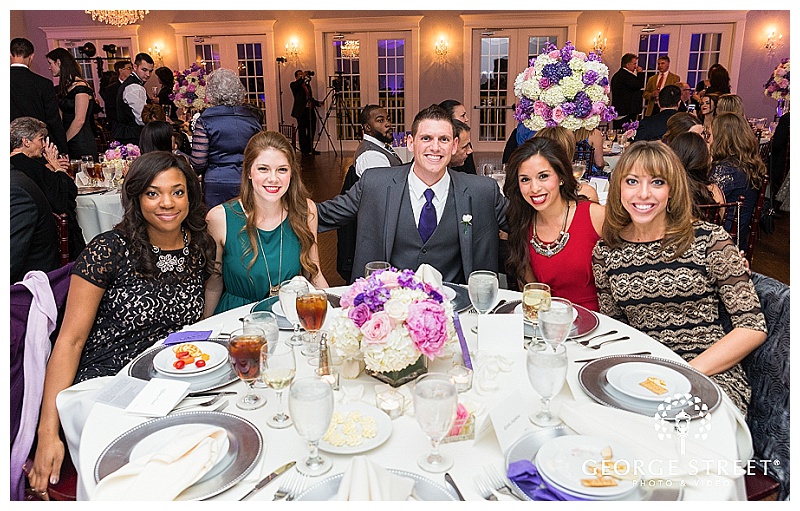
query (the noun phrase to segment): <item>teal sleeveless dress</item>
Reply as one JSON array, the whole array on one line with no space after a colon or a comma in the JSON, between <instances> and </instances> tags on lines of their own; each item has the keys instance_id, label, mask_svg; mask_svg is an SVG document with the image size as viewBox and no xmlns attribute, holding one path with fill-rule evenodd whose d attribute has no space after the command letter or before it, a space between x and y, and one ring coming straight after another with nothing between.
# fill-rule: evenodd
<instances>
[{"instance_id":1,"label":"teal sleeveless dress","mask_svg":"<svg viewBox=\"0 0 800 511\"><path fill-rule=\"evenodd\" d=\"M222 272L224 291L216 308L215 314L267 298L269 294L270 278L273 286L300 274L302 269L300 262L301 245L287 218L279 227L271 231L258 230L270 272L268 277L264 256L261 252L248 273L247 267L252 257L252 252L245 253L249 246L249 238L244 230L245 218L240 201L228 201L223 205L226 215L226 241L222 261L223 265ZM282 262L280 254L281 242L281 229L283 233Z\"/></svg>"}]
</instances>

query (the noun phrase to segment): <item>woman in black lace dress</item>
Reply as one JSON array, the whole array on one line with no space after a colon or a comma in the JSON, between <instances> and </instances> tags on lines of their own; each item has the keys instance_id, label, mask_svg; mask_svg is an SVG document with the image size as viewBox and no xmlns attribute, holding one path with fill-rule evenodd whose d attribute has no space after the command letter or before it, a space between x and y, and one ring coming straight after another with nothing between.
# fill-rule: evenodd
<instances>
[{"instance_id":1,"label":"woman in black lace dress","mask_svg":"<svg viewBox=\"0 0 800 511\"><path fill-rule=\"evenodd\" d=\"M64 48L55 48L46 55L52 75L59 77L59 84L57 90L57 96L62 122L66 131L69 155L75 159L88 155L97 160L97 147L93 127L93 113L95 105L94 92L89 85L83 78L79 65L73 56Z\"/></svg>"},{"instance_id":2,"label":"woman in black lace dress","mask_svg":"<svg viewBox=\"0 0 800 511\"><path fill-rule=\"evenodd\" d=\"M59 392L75 383L96 377L114 375L139 354L171 333L199 320L204 308L204 284L214 267L215 243L206 230L204 205L198 179L185 159L167 152L156 151L144 155L134 161L127 174L122 191L122 201L125 211L123 219L113 230L99 235L90 242L73 267L64 320L47 367L38 433L38 445L30 478L31 487L37 491L47 490L48 481L58 480L65 447L59 437L59 421L55 398Z\"/></svg>"},{"instance_id":3,"label":"woman in black lace dress","mask_svg":"<svg viewBox=\"0 0 800 511\"><path fill-rule=\"evenodd\" d=\"M722 226L696 220L692 215L692 198L685 171L674 152L661 142L636 142L625 152L611 176L602 236L593 253L593 268L601 313L622 321L656 339L686 360L692 367L714 379L744 415L750 396L750 388L740 361L766 340L766 326L758 298L743 259ZM722 308L729 314L733 329L726 332L719 316Z\"/></svg>"}]
</instances>

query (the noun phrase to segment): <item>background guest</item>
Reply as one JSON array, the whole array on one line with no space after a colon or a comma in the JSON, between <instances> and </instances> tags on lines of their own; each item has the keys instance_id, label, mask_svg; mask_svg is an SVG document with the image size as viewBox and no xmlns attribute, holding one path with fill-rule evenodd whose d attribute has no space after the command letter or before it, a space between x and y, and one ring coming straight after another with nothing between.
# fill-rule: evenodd
<instances>
[{"instance_id":1,"label":"background guest","mask_svg":"<svg viewBox=\"0 0 800 511\"><path fill-rule=\"evenodd\" d=\"M562 147L569 161L573 161L576 149L576 145L574 133L561 126L547 127L540 130L534 135L534 138L539 137L549 138L558 142ZM597 202L599 201L596 189L587 182L582 183L578 180L578 185L576 189L578 195L582 195L591 200Z\"/></svg>"},{"instance_id":2,"label":"background guest","mask_svg":"<svg viewBox=\"0 0 800 511\"><path fill-rule=\"evenodd\" d=\"M681 92L680 99L678 105L678 112L688 112L689 106L691 103L692 88L685 82L679 82L677 85Z\"/></svg>"},{"instance_id":3,"label":"background guest","mask_svg":"<svg viewBox=\"0 0 800 511\"><path fill-rule=\"evenodd\" d=\"M611 176L605 221L601 240L594 249L592 262L601 312L626 323L659 341L689 362L691 366L714 379L745 415L751 389L739 362L766 340L766 326L756 293L743 260L722 226L694 220L692 213L692 199L684 169L674 152L661 142L636 142L625 151ZM730 316L733 329L726 333L719 317L719 308L724 308Z\"/></svg>"},{"instance_id":4,"label":"background guest","mask_svg":"<svg viewBox=\"0 0 800 511\"><path fill-rule=\"evenodd\" d=\"M298 137L300 149L303 155L314 155L320 152L313 150L313 141L316 129L316 113L315 108L322 104L314 98L310 84L313 74L309 71L296 70L295 75L295 81L290 84L291 89L294 97L294 101L291 116L297 119L298 123Z\"/></svg>"},{"instance_id":5,"label":"background guest","mask_svg":"<svg viewBox=\"0 0 800 511\"><path fill-rule=\"evenodd\" d=\"M149 123L155 121L166 121L167 117L164 110L160 105L153 103L144 106L142 110L142 121L144 122L145 126Z\"/></svg>"},{"instance_id":6,"label":"background guest","mask_svg":"<svg viewBox=\"0 0 800 511\"><path fill-rule=\"evenodd\" d=\"M469 126L469 120L466 109L463 104L456 100L451 99L440 102L439 106L445 110L452 117L454 121L459 121ZM471 141L470 143L470 152L466 155L466 159L461 163L450 161L454 164L449 167L453 170L470 174L477 174L477 172L472 153Z\"/></svg>"},{"instance_id":7,"label":"background guest","mask_svg":"<svg viewBox=\"0 0 800 511\"><path fill-rule=\"evenodd\" d=\"M703 126L700 120L694 115L687 112L678 112L667 119L667 130L662 139L664 142L669 144L671 140L681 134L689 132L695 133L702 136L703 132Z\"/></svg>"},{"instance_id":8,"label":"background guest","mask_svg":"<svg viewBox=\"0 0 800 511\"><path fill-rule=\"evenodd\" d=\"M239 191L242 180L243 152L250 138L261 130L262 126L251 110L243 105L245 90L237 74L227 68L221 68L208 75L206 83L206 100L212 105L204 110L196 122L192 140L191 164L197 172L203 176L205 202L209 209L239 195Z\"/></svg>"},{"instance_id":9,"label":"background guest","mask_svg":"<svg viewBox=\"0 0 800 511\"><path fill-rule=\"evenodd\" d=\"M651 140L660 140L667 131L667 123L670 117L676 114L681 96L681 91L676 85L666 85L659 91L659 98L660 110L655 114L640 121L634 141Z\"/></svg>"},{"instance_id":10,"label":"background guest","mask_svg":"<svg viewBox=\"0 0 800 511\"><path fill-rule=\"evenodd\" d=\"M402 161L399 157L390 147L393 140L393 127L386 109L374 104L365 106L359 114L359 121L362 131L362 140L355 152L353 158L356 176L360 177L366 169L401 165Z\"/></svg>"},{"instance_id":11,"label":"background guest","mask_svg":"<svg viewBox=\"0 0 800 511\"><path fill-rule=\"evenodd\" d=\"M642 111L642 92L645 75L638 63L638 56L633 53L627 53L622 56L620 69L611 77L611 101L619 117L613 121L613 129L621 129L623 124L629 122L637 120Z\"/></svg>"},{"instance_id":12,"label":"background guest","mask_svg":"<svg viewBox=\"0 0 800 511\"><path fill-rule=\"evenodd\" d=\"M724 113L733 113L741 116L746 119L744 111L743 104L741 97L735 94L723 94L718 98L716 110L716 115L720 115Z\"/></svg>"},{"instance_id":13,"label":"background guest","mask_svg":"<svg viewBox=\"0 0 800 511\"><path fill-rule=\"evenodd\" d=\"M698 117L703 124L703 135L707 142L711 142L713 136L712 127L712 122L715 116L717 104L720 95L713 93L709 94L704 94L700 101L700 112Z\"/></svg>"},{"instance_id":14,"label":"background guest","mask_svg":"<svg viewBox=\"0 0 800 511\"><path fill-rule=\"evenodd\" d=\"M103 100L107 119L109 119L112 131L117 123L117 108L116 101L117 93L121 84L128 78L133 69L133 64L128 60L121 60L114 63L115 78L105 87L100 89L100 94Z\"/></svg>"},{"instance_id":15,"label":"background guest","mask_svg":"<svg viewBox=\"0 0 800 511\"><path fill-rule=\"evenodd\" d=\"M216 242L216 263L221 266L221 272L210 279L206 289L205 315L208 316L276 295L281 282L302 274L317 288L329 287L320 269L316 235L317 229L317 209L303 183L300 174L300 166L290 142L280 133L261 131L248 142L244 152L244 170L242 174L241 197L217 206L210 211L207 218L210 233Z\"/></svg>"},{"instance_id":16,"label":"background guest","mask_svg":"<svg viewBox=\"0 0 800 511\"><path fill-rule=\"evenodd\" d=\"M131 143L136 145L144 123L141 117L142 110L147 103L148 97L143 85L149 80L154 67L154 60L146 53L138 53L134 59L132 71L126 80L121 84L117 94L116 104L117 116L117 124L112 134L113 138L123 144Z\"/></svg>"},{"instance_id":17,"label":"background guest","mask_svg":"<svg viewBox=\"0 0 800 511\"><path fill-rule=\"evenodd\" d=\"M649 117L659 112L660 108L658 104L660 91L665 87L669 85L674 85L681 81L680 76L669 71L670 65L670 58L666 54L657 58L657 73L650 77L647 82L643 95L643 99L647 101L644 118Z\"/></svg>"},{"instance_id":18,"label":"background guest","mask_svg":"<svg viewBox=\"0 0 800 511\"><path fill-rule=\"evenodd\" d=\"M155 101L162 107L169 118L173 121L178 121L177 108L173 101L168 97L173 93L174 83L174 75L171 69L167 67L158 67L154 73L158 82L159 89L156 95Z\"/></svg>"},{"instance_id":19,"label":"background guest","mask_svg":"<svg viewBox=\"0 0 800 511\"><path fill-rule=\"evenodd\" d=\"M725 196L716 183L712 182L710 177L711 161L708 146L699 134L692 132L686 132L671 138L668 144L676 154L687 173L689 185L692 197L693 215L700 219L706 219L697 206L704 205L721 204L726 201Z\"/></svg>"},{"instance_id":20,"label":"background guest","mask_svg":"<svg viewBox=\"0 0 800 511\"><path fill-rule=\"evenodd\" d=\"M140 136L139 147L142 154L157 151L166 151L170 152L174 151L173 130L172 124L162 120L160 121L153 121L146 124L145 125Z\"/></svg>"},{"instance_id":21,"label":"background guest","mask_svg":"<svg viewBox=\"0 0 800 511\"><path fill-rule=\"evenodd\" d=\"M720 64L710 66L708 75L709 85L705 90L705 94L709 94L713 93L720 94L726 94L731 92L730 79L729 74L726 68Z\"/></svg>"}]
</instances>

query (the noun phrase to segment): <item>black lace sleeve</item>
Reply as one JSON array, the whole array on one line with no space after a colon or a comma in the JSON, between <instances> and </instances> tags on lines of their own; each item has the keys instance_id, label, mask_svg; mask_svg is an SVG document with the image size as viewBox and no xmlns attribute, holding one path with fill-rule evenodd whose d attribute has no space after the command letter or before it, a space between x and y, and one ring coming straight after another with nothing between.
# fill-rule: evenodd
<instances>
[{"instance_id":1,"label":"black lace sleeve","mask_svg":"<svg viewBox=\"0 0 800 511\"><path fill-rule=\"evenodd\" d=\"M113 231L109 231L96 236L85 248L76 260L71 273L78 276L99 287L106 289L111 285L120 270L120 266L125 257L128 248L121 236Z\"/></svg>"},{"instance_id":2,"label":"black lace sleeve","mask_svg":"<svg viewBox=\"0 0 800 511\"><path fill-rule=\"evenodd\" d=\"M600 312L615 319L624 323L628 323L627 318L615 299L612 293L611 286L608 276L608 272L607 259L609 255L609 248L601 241L594 246L592 257L592 268L595 279L595 284L597 289L598 301Z\"/></svg>"}]
</instances>

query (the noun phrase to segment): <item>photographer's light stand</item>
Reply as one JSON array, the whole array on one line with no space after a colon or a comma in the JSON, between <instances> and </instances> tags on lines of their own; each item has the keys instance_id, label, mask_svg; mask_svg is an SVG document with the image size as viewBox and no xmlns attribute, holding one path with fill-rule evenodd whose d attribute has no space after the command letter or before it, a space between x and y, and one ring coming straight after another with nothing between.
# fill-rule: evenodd
<instances>
[{"instance_id":1,"label":"photographer's light stand","mask_svg":"<svg viewBox=\"0 0 800 511\"><path fill-rule=\"evenodd\" d=\"M326 112L324 119L320 116L316 106L312 107L314 112L321 124L320 130L313 148L314 151L316 151L323 132L326 134L329 143L334 152L338 156L342 151L342 141L339 139L339 152L337 152L329 132L328 132L326 124L331 115L331 113L336 107L339 101L337 92L334 87L330 87L326 95L321 102L323 104L331 97L331 102Z\"/></svg>"}]
</instances>

